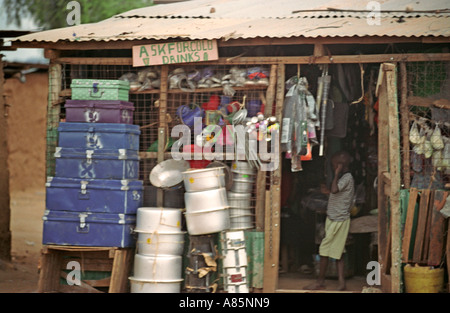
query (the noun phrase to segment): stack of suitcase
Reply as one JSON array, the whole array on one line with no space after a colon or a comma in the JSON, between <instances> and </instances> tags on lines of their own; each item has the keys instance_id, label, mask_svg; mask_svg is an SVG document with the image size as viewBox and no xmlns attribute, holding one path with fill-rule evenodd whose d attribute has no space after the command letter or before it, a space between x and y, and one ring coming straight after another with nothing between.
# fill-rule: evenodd
<instances>
[{"instance_id":1,"label":"stack of suitcase","mask_svg":"<svg viewBox=\"0 0 450 313\"><path fill-rule=\"evenodd\" d=\"M111 80L72 80L72 100L66 101L66 122L61 122L58 130L59 136L55 156L55 176L47 178L46 210L44 215L43 244L113 247L134 247L136 239L133 232L136 222L137 209L142 205L143 193L143 182L139 180L139 125L133 125L133 104L128 101L129 82Z\"/></svg>"}]
</instances>

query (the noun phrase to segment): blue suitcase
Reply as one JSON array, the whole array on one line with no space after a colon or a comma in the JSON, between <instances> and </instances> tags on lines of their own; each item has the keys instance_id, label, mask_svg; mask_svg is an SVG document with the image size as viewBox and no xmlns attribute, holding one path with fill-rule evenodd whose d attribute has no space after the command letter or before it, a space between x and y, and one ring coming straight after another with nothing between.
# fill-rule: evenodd
<instances>
[{"instance_id":1,"label":"blue suitcase","mask_svg":"<svg viewBox=\"0 0 450 313\"><path fill-rule=\"evenodd\" d=\"M117 124L107 123L79 123L61 122L58 128L59 136L59 147L68 148L80 148L100 150L103 149L118 149L139 150L139 140L140 130L138 125L125 124L115 123Z\"/></svg>"},{"instance_id":2,"label":"blue suitcase","mask_svg":"<svg viewBox=\"0 0 450 313\"><path fill-rule=\"evenodd\" d=\"M138 179L139 173L139 158L138 151L121 149L115 150L89 150L74 148L65 148L57 147L55 153L55 177L79 178L92 179L114 179L118 180L129 179Z\"/></svg>"},{"instance_id":3,"label":"blue suitcase","mask_svg":"<svg viewBox=\"0 0 450 313\"><path fill-rule=\"evenodd\" d=\"M54 211L46 210L43 217L43 244L82 246L115 247L134 247L136 242L136 238L134 231L136 220L136 215L96 213L78 212Z\"/></svg>"},{"instance_id":4,"label":"blue suitcase","mask_svg":"<svg viewBox=\"0 0 450 313\"><path fill-rule=\"evenodd\" d=\"M100 213L113 213L136 214L138 208L142 206L143 202L143 182L139 180L109 180L56 177L48 177L46 185L46 209L53 211L70 211Z\"/></svg>"}]
</instances>

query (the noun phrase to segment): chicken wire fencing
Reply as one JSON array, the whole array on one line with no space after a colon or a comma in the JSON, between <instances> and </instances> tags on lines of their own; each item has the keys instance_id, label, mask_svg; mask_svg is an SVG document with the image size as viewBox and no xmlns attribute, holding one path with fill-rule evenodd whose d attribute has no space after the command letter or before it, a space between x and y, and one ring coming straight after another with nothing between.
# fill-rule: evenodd
<instances>
[{"instance_id":1,"label":"chicken wire fencing","mask_svg":"<svg viewBox=\"0 0 450 313\"><path fill-rule=\"evenodd\" d=\"M450 112L448 103L450 99L450 62L436 61L432 62L406 62L406 74L409 129L409 151L401 151L402 156L409 152L409 166L403 174L403 184L409 177L410 187L421 189L443 189L450 180Z\"/></svg>"},{"instance_id":2,"label":"chicken wire fencing","mask_svg":"<svg viewBox=\"0 0 450 313\"><path fill-rule=\"evenodd\" d=\"M259 112L264 112L265 96L269 81L270 65L264 69L253 65L208 65L184 66L179 64L175 66L168 66L167 91L165 105L165 159L170 158L171 145L180 138L171 137L171 130L177 125L183 124L188 125L191 130L191 143L194 144L196 137L191 122L198 109L202 109L203 127L210 125L218 125L222 127L231 123L230 114L244 107L248 110L248 116L254 116ZM161 66L141 67L137 68L130 65L112 64L110 60L108 65L96 64L61 64L61 73L60 80L50 80L50 89L58 93L58 103L53 104L48 111L47 152L47 176L53 176L55 164L53 154L58 144L57 125L66 120L65 101L71 98L71 84L73 79L116 80L126 80L130 82L129 102L134 105L133 118L133 124L140 126L139 149L139 179L143 181L146 188L152 187L149 178L152 169L157 165L158 147L158 134L161 123L160 110L161 88ZM256 189L254 185L251 195L251 207L255 208L256 196ZM232 161L224 158L221 162L230 168ZM148 197L155 198L155 190L148 190Z\"/></svg>"}]
</instances>

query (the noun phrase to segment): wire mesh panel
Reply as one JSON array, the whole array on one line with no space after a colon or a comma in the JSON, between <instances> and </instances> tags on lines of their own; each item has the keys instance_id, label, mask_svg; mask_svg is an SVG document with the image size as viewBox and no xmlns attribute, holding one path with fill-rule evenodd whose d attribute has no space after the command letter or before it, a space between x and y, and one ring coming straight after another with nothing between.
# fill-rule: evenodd
<instances>
[{"instance_id":1,"label":"wire mesh panel","mask_svg":"<svg viewBox=\"0 0 450 313\"><path fill-rule=\"evenodd\" d=\"M402 151L402 154L409 153L411 187L422 189L442 189L450 178L450 112L448 104L450 97L450 62L411 62L406 64L407 80L407 97L409 112L409 133L410 151Z\"/></svg>"},{"instance_id":2,"label":"wire mesh panel","mask_svg":"<svg viewBox=\"0 0 450 313\"><path fill-rule=\"evenodd\" d=\"M168 66L167 90L161 90L161 66L136 67L119 60L115 65L114 59L110 59L104 64L95 64L90 60L85 64L80 64L84 61L56 65L49 89L55 94L49 104L47 158L48 175L52 176L54 169L54 151L58 144L58 124L66 119L65 103L72 95L71 84L74 79L113 80L126 80L130 82L129 102L134 105L133 124L140 125L139 153L140 157L139 168L139 178L146 186L150 186L149 175L157 163L159 153L158 136L161 125L165 128L164 158L170 158L171 146L180 137L170 135L172 130L176 125L187 125L191 130L191 144L195 143L199 131L209 125L218 125L222 128L233 123L231 118L233 114L241 109L246 109L248 118L254 116L259 112L264 112L266 90L269 84L270 66L261 67L249 64L229 65L194 65L188 64ZM194 129L191 120L196 110L200 111L201 122L201 129ZM255 208L256 190L255 185L251 193L251 207ZM230 168L232 161L226 154L221 161ZM161 117L161 112L166 115Z\"/></svg>"}]
</instances>

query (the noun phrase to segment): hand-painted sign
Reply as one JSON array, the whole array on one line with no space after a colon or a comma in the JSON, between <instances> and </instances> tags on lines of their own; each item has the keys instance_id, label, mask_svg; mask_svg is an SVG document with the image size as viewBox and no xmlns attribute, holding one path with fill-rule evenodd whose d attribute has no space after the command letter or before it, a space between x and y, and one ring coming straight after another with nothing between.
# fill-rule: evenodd
<instances>
[{"instance_id":1,"label":"hand-painted sign","mask_svg":"<svg viewBox=\"0 0 450 313\"><path fill-rule=\"evenodd\" d=\"M218 59L218 55L217 40L197 40L195 41L169 42L169 43L156 44L133 46L132 50L133 56L133 67L167 64L171 64L197 62L216 60Z\"/></svg>"}]
</instances>

